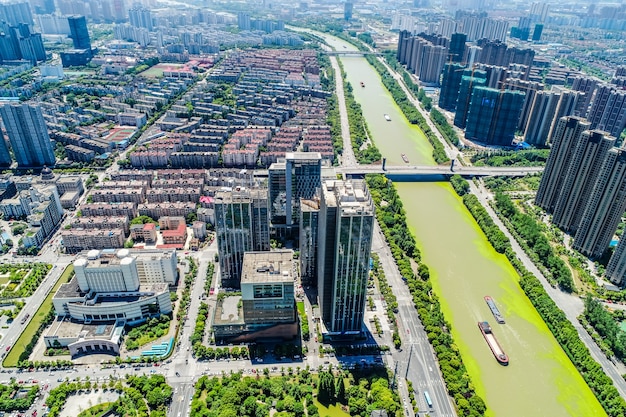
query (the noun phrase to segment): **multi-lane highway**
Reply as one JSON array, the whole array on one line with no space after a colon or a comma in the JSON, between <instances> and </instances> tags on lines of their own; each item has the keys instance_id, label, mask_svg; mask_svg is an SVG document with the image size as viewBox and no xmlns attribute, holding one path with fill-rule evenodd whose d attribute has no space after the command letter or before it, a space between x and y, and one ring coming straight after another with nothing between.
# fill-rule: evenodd
<instances>
[{"instance_id":1,"label":"multi-lane highway","mask_svg":"<svg viewBox=\"0 0 626 417\"><path fill-rule=\"evenodd\" d=\"M381 264L388 282L392 287L398 303L398 320L399 329L403 342L403 351L393 353L394 364L393 368L397 377L411 380L420 412L428 412L432 415L451 417L457 416L449 396L442 376L439 371L438 363L413 303L410 291L402 279L381 231L377 226L374 232L373 251L379 254ZM424 391L428 391L433 403L433 408L428 407L424 395Z\"/></svg>"}]
</instances>

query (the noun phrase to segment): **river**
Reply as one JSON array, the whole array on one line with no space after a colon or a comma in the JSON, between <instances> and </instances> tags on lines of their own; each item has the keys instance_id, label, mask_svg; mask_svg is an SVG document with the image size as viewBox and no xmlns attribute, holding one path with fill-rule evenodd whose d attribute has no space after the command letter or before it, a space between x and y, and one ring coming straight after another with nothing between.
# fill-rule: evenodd
<instances>
[{"instance_id":1,"label":"river","mask_svg":"<svg viewBox=\"0 0 626 417\"><path fill-rule=\"evenodd\" d=\"M605 416L605 412L580 375L564 353L517 283L518 276L505 257L495 252L478 226L448 183L420 183L396 183L408 217L408 223L416 237L424 262L429 265L435 292L439 295L446 319L451 323L453 335L477 391L486 402L489 416L517 417L540 416L562 417ZM401 154L406 154L411 164L434 164L431 154L432 148L421 131L406 120L381 82L378 74L362 57L341 57L342 62L356 99L360 103L374 141L389 164L403 165ZM497 364L478 328L477 321L489 320L497 338L510 359L510 365L506 367ZM483 298L486 294L492 296L506 319L506 325L497 324ZM353 46L339 39L323 34L327 42L337 50L356 50ZM386 121L383 114L388 114L392 121Z\"/></svg>"}]
</instances>

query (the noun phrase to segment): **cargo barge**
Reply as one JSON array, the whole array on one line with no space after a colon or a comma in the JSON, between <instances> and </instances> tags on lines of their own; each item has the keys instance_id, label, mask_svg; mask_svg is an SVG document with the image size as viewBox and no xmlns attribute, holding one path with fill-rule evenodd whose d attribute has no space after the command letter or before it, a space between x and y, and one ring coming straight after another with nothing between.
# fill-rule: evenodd
<instances>
[{"instance_id":1,"label":"cargo barge","mask_svg":"<svg viewBox=\"0 0 626 417\"><path fill-rule=\"evenodd\" d=\"M494 317L499 324L505 324L505 321L502 315L496 305L493 299L489 296L485 296L484 299L489 307Z\"/></svg>"},{"instance_id":2,"label":"cargo barge","mask_svg":"<svg viewBox=\"0 0 626 417\"><path fill-rule=\"evenodd\" d=\"M478 322L478 326L485 339L491 350L494 356L499 363L505 366L509 364L509 358L503 350L496 339L488 322L484 321L482 322Z\"/></svg>"}]
</instances>

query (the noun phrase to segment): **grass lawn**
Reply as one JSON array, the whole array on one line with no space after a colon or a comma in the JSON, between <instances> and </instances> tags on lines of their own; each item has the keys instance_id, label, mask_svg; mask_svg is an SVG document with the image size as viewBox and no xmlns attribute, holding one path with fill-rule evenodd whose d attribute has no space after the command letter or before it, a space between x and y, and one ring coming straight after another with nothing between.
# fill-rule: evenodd
<instances>
[{"instance_id":1,"label":"grass lawn","mask_svg":"<svg viewBox=\"0 0 626 417\"><path fill-rule=\"evenodd\" d=\"M114 402L107 402L98 404L85 410L79 413L78 417L97 417L101 416L110 410L114 404Z\"/></svg>"},{"instance_id":2,"label":"grass lawn","mask_svg":"<svg viewBox=\"0 0 626 417\"><path fill-rule=\"evenodd\" d=\"M146 70L140 73L139 75L142 76L149 78L158 78L163 76L164 69L162 68L158 68L158 66L153 66L153 67Z\"/></svg>"},{"instance_id":3,"label":"grass lawn","mask_svg":"<svg viewBox=\"0 0 626 417\"><path fill-rule=\"evenodd\" d=\"M61 285L68 282L73 272L73 266L71 263L65 270L54 287L50 292L36 312L22 334L12 347L3 362L3 367L13 367L17 366L19 357L22 352L24 347L30 342L37 331L40 325L47 315L49 311L53 308L52 303L53 296Z\"/></svg>"},{"instance_id":4,"label":"grass lawn","mask_svg":"<svg viewBox=\"0 0 626 417\"><path fill-rule=\"evenodd\" d=\"M317 399L314 399L314 403L318 410L320 416L328 417L350 417L350 415L342 410L340 405L329 405L329 407L326 407L320 403Z\"/></svg>"},{"instance_id":5,"label":"grass lawn","mask_svg":"<svg viewBox=\"0 0 626 417\"><path fill-rule=\"evenodd\" d=\"M306 316L305 308L304 303L305 302L300 301L298 302L297 303L297 307L298 311L301 315Z\"/></svg>"},{"instance_id":6,"label":"grass lawn","mask_svg":"<svg viewBox=\"0 0 626 417\"><path fill-rule=\"evenodd\" d=\"M0 285L6 285L9 281L9 276L8 274L4 276L0 276Z\"/></svg>"}]
</instances>

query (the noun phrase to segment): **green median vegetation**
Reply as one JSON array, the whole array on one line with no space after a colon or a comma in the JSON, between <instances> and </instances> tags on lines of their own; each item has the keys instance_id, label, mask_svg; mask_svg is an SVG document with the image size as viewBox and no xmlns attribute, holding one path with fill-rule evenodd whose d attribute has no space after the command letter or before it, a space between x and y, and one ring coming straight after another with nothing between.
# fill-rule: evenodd
<instances>
[{"instance_id":1,"label":"green median vegetation","mask_svg":"<svg viewBox=\"0 0 626 417\"><path fill-rule=\"evenodd\" d=\"M209 312L209 307L207 303L202 302L199 308L193 334L190 338L190 343L191 343L194 355L198 355L197 354L198 347L202 345L204 338L205 330Z\"/></svg>"},{"instance_id":2,"label":"green median vegetation","mask_svg":"<svg viewBox=\"0 0 626 417\"><path fill-rule=\"evenodd\" d=\"M305 309L304 302L300 301L301 302L297 302L297 307L301 328L302 339L307 342L310 338L310 332L308 318Z\"/></svg>"},{"instance_id":3,"label":"green median vegetation","mask_svg":"<svg viewBox=\"0 0 626 417\"><path fill-rule=\"evenodd\" d=\"M513 250L507 237L502 238L503 233L493 222L486 210L474 195L466 194L463 198L463 202L477 221L483 232L497 251L504 254L520 276L519 284L573 364L578 370L606 412L611 417L623 417L626 413L626 401L622 398L609 377L605 375L603 369L593 358L587 348L581 340L575 328L546 292L540 280L526 269Z\"/></svg>"},{"instance_id":4,"label":"green median vegetation","mask_svg":"<svg viewBox=\"0 0 626 417\"><path fill-rule=\"evenodd\" d=\"M52 303L52 298L62 284L69 282L74 272L73 266L71 263L65 270L53 288L33 315L30 321L18 339L13 345L3 362L3 367L14 367L19 365L21 367L30 367L34 365L28 359L45 327L54 321L54 311Z\"/></svg>"}]
</instances>

